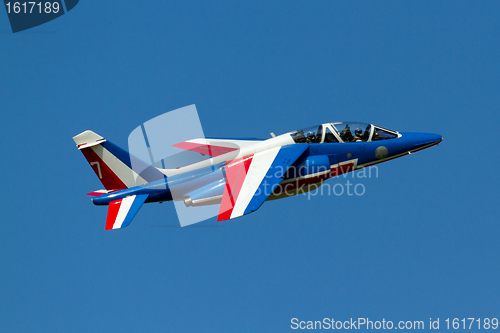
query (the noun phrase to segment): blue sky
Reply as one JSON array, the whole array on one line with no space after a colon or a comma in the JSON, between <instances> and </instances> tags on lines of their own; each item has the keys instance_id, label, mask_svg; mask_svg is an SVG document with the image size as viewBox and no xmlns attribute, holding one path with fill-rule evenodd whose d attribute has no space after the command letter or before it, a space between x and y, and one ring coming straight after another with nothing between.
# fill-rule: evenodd
<instances>
[{"instance_id":1,"label":"blue sky","mask_svg":"<svg viewBox=\"0 0 500 333\"><path fill-rule=\"evenodd\" d=\"M213 2L191 1L149 3L86 1L56 20L24 32L12 34L6 13L0 13L0 109L3 128L0 165L3 176L0 233L0 330L5 331L65 331L272 332L291 331L290 319L306 320L369 318L373 320L422 320L451 318L500 316L498 193L498 133L500 94L500 27L498 2L446 1L403 2L399 1L291 1ZM128 134L142 123L165 112L192 104L197 106L205 135L215 137L265 137L324 122L357 120L403 131L438 133L445 137L440 146L380 165L378 178L330 180L331 184L349 181L366 185L364 196L295 197L266 203L258 212L220 224L213 220L180 229L172 203L145 205L127 229L104 232L106 208L93 206L85 193L103 188L70 138L89 128L126 149Z\"/></svg>"}]
</instances>

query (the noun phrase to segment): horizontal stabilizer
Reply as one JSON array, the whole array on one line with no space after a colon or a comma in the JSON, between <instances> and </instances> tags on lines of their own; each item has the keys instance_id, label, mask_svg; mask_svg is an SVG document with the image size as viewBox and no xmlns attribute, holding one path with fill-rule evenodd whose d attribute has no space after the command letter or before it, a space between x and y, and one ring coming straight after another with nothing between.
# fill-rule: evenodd
<instances>
[{"instance_id":1,"label":"horizontal stabilizer","mask_svg":"<svg viewBox=\"0 0 500 333\"><path fill-rule=\"evenodd\" d=\"M149 194L141 194L127 197L119 200L113 201L109 204L108 211L107 219L105 229L106 230L123 228L128 226L139 210L147 198Z\"/></svg>"},{"instance_id":2,"label":"horizontal stabilizer","mask_svg":"<svg viewBox=\"0 0 500 333\"><path fill-rule=\"evenodd\" d=\"M109 193L116 191L117 190L108 190L102 189L100 190L96 190L92 192L86 194L86 195L93 196L98 196Z\"/></svg>"}]
</instances>

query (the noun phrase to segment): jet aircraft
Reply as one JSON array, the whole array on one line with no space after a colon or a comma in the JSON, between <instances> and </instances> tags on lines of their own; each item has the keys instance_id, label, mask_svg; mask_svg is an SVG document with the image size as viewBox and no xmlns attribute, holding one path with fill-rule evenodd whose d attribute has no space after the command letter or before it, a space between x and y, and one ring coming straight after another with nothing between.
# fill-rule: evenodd
<instances>
[{"instance_id":1,"label":"jet aircraft","mask_svg":"<svg viewBox=\"0 0 500 333\"><path fill-rule=\"evenodd\" d=\"M438 144L442 141L442 136L436 134L399 132L371 124L355 122L333 122L310 127L276 136L264 140L214 139L195 139L173 144L175 148L204 155L206 159L192 164L170 168L161 168L142 161L95 133L89 130L75 136L74 141L89 163L105 188L87 194L94 196L92 200L95 205L109 205L105 230L127 227L144 203L182 200L187 208L220 204L217 221L232 219L255 211L267 200L279 199L303 193L318 188L326 179L410 154Z\"/></svg>"}]
</instances>

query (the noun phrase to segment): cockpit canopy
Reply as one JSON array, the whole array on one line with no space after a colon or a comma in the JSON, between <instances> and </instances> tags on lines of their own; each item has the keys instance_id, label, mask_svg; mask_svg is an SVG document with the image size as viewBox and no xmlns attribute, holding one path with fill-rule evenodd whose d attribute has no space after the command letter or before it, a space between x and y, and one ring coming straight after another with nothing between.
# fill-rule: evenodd
<instances>
[{"instance_id":1,"label":"cockpit canopy","mask_svg":"<svg viewBox=\"0 0 500 333\"><path fill-rule=\"evenodd\" d=\"M400 136L398 132L370 124L357 122L337 122L335 123L328 123L310 127L291 133L291 136L295 143L337 143L360 142L364 142L391 139L396 138Z\"/></svg>"}]
</instances>

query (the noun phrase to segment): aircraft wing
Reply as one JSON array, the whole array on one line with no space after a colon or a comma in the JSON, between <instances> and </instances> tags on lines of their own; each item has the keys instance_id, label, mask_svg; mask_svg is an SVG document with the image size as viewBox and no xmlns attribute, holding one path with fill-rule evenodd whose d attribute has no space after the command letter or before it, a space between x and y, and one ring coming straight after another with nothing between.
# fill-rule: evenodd
<instances>
[{"instance_id":1,"label":"aircraft wing","mask_svg":"<svg viewBox=\"0 0 500 333\"><path fill-rule=\"evenodd\" d=\"M302 155L309 145L291 145L274 148L261 152L231 161L226 168L226 183L219 211L218 221L222 221L238 217L252 212L258 209L262 204L273 192L283 179L282 177L293 163Z\"/></svg>"},{"instance_id":2,"label":"aircraft wing","mask_svg":"<svg viewBox=\"0 0 500 333\"><path fill-rule=\"evenodd\" d=\"M174 147L189 151L197 152L206 155L213 157L219 156L257 143L261 141L257 140L245 140L213 139L194 139L182 142L172 145Z\"/></svg>"},{"instance_id":3,"label":"aircraft wing","mask_svg":"<svg viewBox=\"0 0 500 333\"><path fill-rule=\"evenodd\" d=\"M106 230L123 228L128 226L139 210L147 198L149 194L140 194L126 197L122 199L116 200L109 203L108 212L105 229Z\"/></svg>"}]
</instances>

